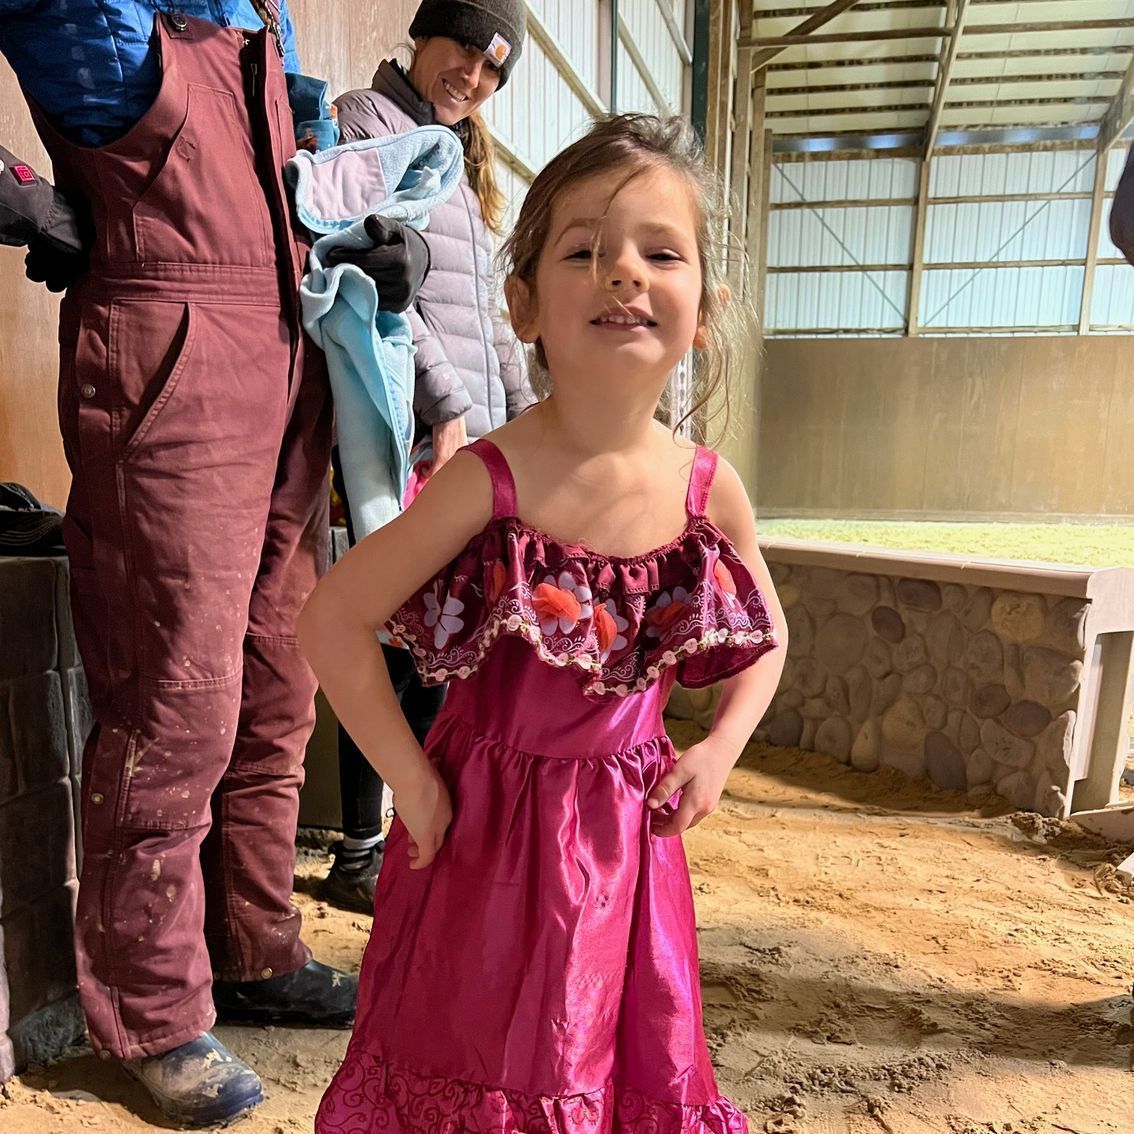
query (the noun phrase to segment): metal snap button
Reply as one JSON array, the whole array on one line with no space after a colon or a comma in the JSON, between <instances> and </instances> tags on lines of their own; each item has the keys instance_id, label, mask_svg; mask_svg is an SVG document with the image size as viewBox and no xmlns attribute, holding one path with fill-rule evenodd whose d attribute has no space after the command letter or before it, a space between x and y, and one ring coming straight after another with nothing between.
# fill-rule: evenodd
<instances>
[{"instance_id":1,"label":"metal snap button","mask_svg":"<svg viewBox=\"0 0 1134 1134\"><path fill-rule=\"evenodd\" d=\"M86 399L93 398L97 392L95 387L91 383L86 383L81 386L80 391L81 396Z\"/></svg>"},{"instance_id":2,"label":"metal snap button","mask_svg":"<svg viewBox=\"0 0 1134 1134\"><path fill-rule=\"evenodd\" d=\"M273 973L272 968L269 967L262 969L260 975L262 979L268 979L272 977Z\"/></svg>"},{"instance_id":3,"label":"metal snap button","mask_svg":"<svg viewBox=\"0 0 1134 1134\"><path fill-rule=\"evenodd\" d=\"M104 801L104 797L101 793L93 792L90 797L92 804L102 804Z\"/></svg>"},{"instance_id":4,"label":"metal snap button","mask_svg":"<svg viewBox=\"0 0 1134 1134\"><path fill-rule=\"evenodd\" d=\"M187 29L188 21L186 16L180 12L175 12L170 15L170 22L174 29L179 32L183 32Z\"/></svg>"}]
</instances>

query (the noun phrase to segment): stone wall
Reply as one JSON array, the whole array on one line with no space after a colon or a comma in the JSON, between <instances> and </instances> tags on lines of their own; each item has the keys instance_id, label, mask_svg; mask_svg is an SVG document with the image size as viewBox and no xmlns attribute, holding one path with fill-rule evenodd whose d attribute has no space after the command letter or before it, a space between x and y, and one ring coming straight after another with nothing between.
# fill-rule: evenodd
<instances>
[{"instance_id":1,"label":"stone wall","mask_svg":"<svg viewBox=\"0 0 1134 1134\"><path fill-rule=\"evenodd\" d=\"M894 577L772 561L769 566L788 620L791 639L783 680L762 728L769 742L824 752L867 772L886 764L954 791L989 786L1016 806L1058 816L1067 813L1071 747L1083 666L1084 630L1089 603L1082 598L1035 594L919 578Z\"/></svg>"},{"instance_id":2,"label":"stone wall","mask_svg":"<svg viewBox=\"0 0 1134 1134\"><path fill-rule=\"evenodd\" d=\"M78 1007L72 933L76 875L76 839L82 742L90 725L85 686L72 632L68 606L66 561L61 559L0 559L0 808L0 1051L0 1082L28 1062L50 1058L83 1033Z\"/></svg>"},{"instance_id":3,"label":"stone wall","mask_svg":"<svg viewBox=\"0 0 1134 1134\"><path fill-rule=\"evenodd\" d=\"M1119 783L1130 747L1129 722L1134 711L1134 571L964 559L777 538L761 539L761 548L786 612L791 637L782 682L755 736L770 743L820 751L868 773L885 764L952 790L992 789L1019 808L1077 820L1114 838L1113 811L1130 814L1123 829L1134 840L1134 808L1120 806ZM666 712L710 727L720 691L675 689Z\"/></svg>"}]
</instances>

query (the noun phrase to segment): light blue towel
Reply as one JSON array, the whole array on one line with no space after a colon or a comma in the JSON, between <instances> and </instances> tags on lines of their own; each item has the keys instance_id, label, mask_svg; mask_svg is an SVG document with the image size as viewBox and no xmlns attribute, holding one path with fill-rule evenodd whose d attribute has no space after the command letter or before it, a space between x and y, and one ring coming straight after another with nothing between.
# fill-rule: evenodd
<instances>
[{"instance_id":1,"label":"light blue towel","mask_svg":"<svg viewBox=\"0 0 1134 1134\"><path fill-rule=\"evenodd\" d=\"M452 130L427 125L404 134L355 142L314 154L302 150L288 162L288 177L294 188L298 217L316 238L300 290L304 327L326 355L336 413L339 455L357 541L399 515L409 474L409 453L413 442L414 350L408 318L379 310L375 283L353 263L324 267L324 259L333 247L369 248L373 245L362 223L373 212L419 228L427 227L429 211L455 192L463 171L463 150Z\"/></svg>"}]
</instances>

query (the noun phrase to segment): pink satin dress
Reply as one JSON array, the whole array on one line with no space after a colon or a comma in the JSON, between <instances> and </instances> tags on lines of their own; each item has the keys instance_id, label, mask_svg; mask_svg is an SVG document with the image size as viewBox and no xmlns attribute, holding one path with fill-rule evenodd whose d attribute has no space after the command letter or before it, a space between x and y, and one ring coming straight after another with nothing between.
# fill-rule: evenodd
<instances>
[{"instance_id":1,"label":"pink satin dress","mask_svg":"<svg viewBox=\"0 0 1134 1134\"><path fill-rule=\"evenodd\" d=\"M645 797L676 759L663 727L662 710L674 680L698 687L737 673L775 646L766 602L733 546L704 514L717 454L699 448L690 478L686 528L676 540L643 556L618 559L556 541L517 519L513 478L499 449L483 439L472 446L493 477L494 518L449 567L417 592L392 618L390 628L412 652L425 682L450 681L450 695L425 747L453 794L454 818L435 863L422 872L408 870L406 828L395 819L377 889L375 922L362 966L357 1019L344 1063L321 1100L316 1134L744 1134L745 1116L718 1092L702 1028L695 920L688 869L680 839L653 836Z\"/></svg>"}]
</instances>

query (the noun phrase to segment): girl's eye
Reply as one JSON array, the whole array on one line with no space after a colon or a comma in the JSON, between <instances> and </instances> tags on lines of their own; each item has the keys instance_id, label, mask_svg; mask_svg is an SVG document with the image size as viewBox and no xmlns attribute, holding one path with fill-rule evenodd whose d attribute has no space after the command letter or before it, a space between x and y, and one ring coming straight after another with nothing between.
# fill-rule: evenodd
<instances>
[{"instance_id":1,"label":"girl's eye","mask_svg":"<svg viewBox=\"0 0 1134 1134\"><path fill-rule=\"evenodd\" d=\"M566 256L566 260L577 260L590 261L592 254L592 250L588 247L575 250Z\"/></svg>"},{"instance_id":2,"label":"girl's eye","mask_svg":"<svg viewBox=\"0 0 1134 1134\"><path fill-rule=\"evenodd\" d=\"M682 257L675 253L665 251L652 253L651 252L650 259L661 262L677 262L681 261Z\"/></svg>"}]
</instances>

